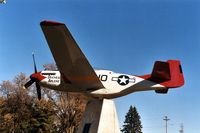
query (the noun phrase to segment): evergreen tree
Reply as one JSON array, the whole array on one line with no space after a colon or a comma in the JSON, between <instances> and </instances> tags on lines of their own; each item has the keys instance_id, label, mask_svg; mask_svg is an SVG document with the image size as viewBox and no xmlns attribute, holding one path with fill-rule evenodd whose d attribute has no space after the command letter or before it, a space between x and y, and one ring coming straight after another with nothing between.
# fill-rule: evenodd
<instances>
[{"instance_id":1,"label":"evergreen tree","mask_svg":"<svg viewBox=\"0 0 200 133\"><path fill-rule=\"evenodd\" d=\"M140 119L140 116L137 111L136 107L134 107L130 106L130 108L128 112L125 117L124 126L123 124L123 129L120 130L124 133L142 133L142 127Z\"/></svg>"}]
</instances>

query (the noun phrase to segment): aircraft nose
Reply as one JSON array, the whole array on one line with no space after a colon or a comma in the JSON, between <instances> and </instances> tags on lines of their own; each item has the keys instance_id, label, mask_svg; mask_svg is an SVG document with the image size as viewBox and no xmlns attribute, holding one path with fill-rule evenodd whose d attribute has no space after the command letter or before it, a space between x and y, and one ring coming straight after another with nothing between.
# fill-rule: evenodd
<instances>
[{"instance_id":1,"label":"aircraft nose","mask_svg":"<svg viewBox=\"0 0 200 133\"><path fill-rule=\"evenodd\" d=\"M32 79L37 80L35 81L40 81L44 79L45 77L40 73L42 72L36 72L38 73L34 73L29 77Z\"/></svg>"}]
</instances>

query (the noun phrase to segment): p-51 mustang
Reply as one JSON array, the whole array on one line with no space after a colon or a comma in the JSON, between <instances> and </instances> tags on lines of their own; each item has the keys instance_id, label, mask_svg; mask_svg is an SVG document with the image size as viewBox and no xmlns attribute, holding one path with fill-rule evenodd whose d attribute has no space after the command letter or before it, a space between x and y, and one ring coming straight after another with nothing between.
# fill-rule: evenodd
<instances>
[{"instance_id":1,"label":"p-51 mustang","mask_svg":"<svg viewBox=\"0 0 200 133\"><path fill-rule=\"evenodd\" d=\"M31 85L36 81L36 86L39 100L41 97L41 93L40 86L41 86L56 90L70 92L77 92L94 97L102 99L105 98L110 99L126 95L135 92L139 91L154 90L158 93L167 93L169 88L176 88L182 86L184 83L184 79L181 66L180 61L176 60L169 60L165 62L159 61L155 62L153 70L151 74L141 76L137 76L126 74L116 73L112 71L108 70L94 70L79 47L67 28L63 23L48 21L44 21L40 23L40 24L54 58L59 71L45 71L37 72L34 58L34 62L35 72L30 76L30 80L25 85L25 89Z\"/></svg>"}]
</instances>

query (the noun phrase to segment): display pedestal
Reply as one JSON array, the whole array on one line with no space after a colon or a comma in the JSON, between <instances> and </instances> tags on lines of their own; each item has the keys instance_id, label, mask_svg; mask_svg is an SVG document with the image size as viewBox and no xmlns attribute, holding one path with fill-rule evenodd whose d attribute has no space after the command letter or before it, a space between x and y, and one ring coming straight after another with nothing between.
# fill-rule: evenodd
<instances>
[{"instance_id":1,"label":"display pedestal","mask_svg":"<svg viewBox=\"0 0 200 133\"><path fill-rule=\"evenodd\" d=\"M78 129L77 133L120 133L119 125L118 120L117 114L115 106L114 101L109 99L104 99L100 100L98 99L93 99L88 102L81 122Z\"/></svg>"}]
</instances>

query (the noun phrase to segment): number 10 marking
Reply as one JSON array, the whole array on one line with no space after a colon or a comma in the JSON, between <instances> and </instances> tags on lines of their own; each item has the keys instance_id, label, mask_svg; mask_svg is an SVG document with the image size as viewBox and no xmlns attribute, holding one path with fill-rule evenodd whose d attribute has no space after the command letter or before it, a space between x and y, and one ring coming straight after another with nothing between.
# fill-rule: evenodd
<instances>
[{"instance_id":1,"label":"number 10 marking","mask_svg":"<svg viewBox=\"0 0 200 133\"><path fill-rule=\"evenodd\" d=\"M107 81L107 75L100 75L98 76L101 81Z\"/></svg>"}]
</instances>

